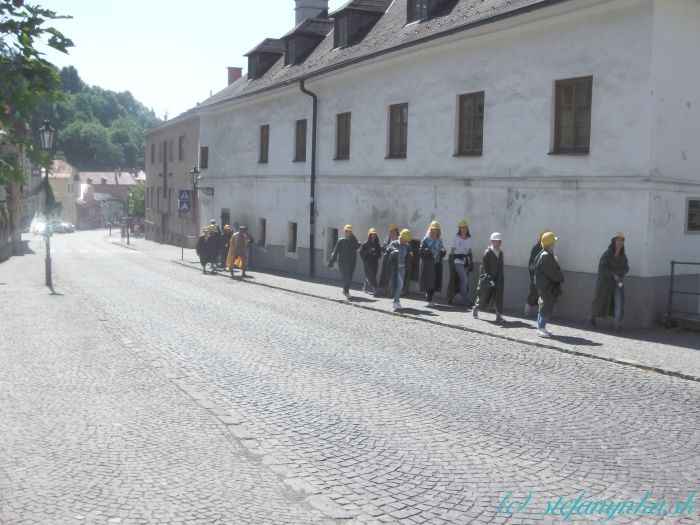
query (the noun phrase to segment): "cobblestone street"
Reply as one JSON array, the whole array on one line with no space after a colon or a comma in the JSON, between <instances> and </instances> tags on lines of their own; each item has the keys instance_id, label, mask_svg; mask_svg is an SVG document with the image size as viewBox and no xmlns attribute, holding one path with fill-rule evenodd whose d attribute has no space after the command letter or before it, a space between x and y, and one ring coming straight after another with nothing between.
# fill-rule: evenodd
<instances>
[{"instance_id":1,"label":"cobblestone street","mask_svg":"<svg viewBox=\"0 0 700 525\"><path fill-rule=\"evenodd\" d=\"M31 254L0 263L0 524L143 523L241 524L274 523L530 524L561 523L564 516L543 513L548 503L560 498L616 501L666 498L668 511L697 491L700 466L700 382L665 374L363 308L203 273L173 262L181 251L139 239L132 249L115 244L103 230L53 237L55 296L44 287L44 247L37 238L30 241ZM681 344L664 348L664 359L676 372L687 362L690 376L697 374L697 336L678 336ZM700 523L700 502L688 513L670 516L623 514L609 518L608 523ZM569 523L596 523L607 516L573 516ZM501 503L509 496L521 503L532 493L529 505L513 504L509 514Z\"/></svg>"}]
</instances>

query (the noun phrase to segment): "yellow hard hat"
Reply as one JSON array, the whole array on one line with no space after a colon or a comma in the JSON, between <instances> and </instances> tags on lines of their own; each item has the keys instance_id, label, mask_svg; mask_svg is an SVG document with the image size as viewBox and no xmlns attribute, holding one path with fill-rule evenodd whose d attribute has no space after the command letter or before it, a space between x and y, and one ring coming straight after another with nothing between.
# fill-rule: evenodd
<instances>
[{"instance_id":1,"label":"yellow hard hat","mask_svg":"<svg viewBox=\"0 0 700 525\"><path fill-rule=\"evenodd\" d=\"M624 240L625 240L625 236L624 233L620 232L617 232L613 234L612 239L621 238Z\"/></svg>"},{"instance_id":2,"label":"yellow hard hat","mask_svg":"<svg viewBox=\"0 0 700 525\"><path fill-rule=\"evenodd\" d=\"M441 230L441 228L440 224L436 221L432 221L430 224L429 230L430 229L434 229Z\"/></svg>"},{"instance_id":3,"label":"yellow hard hat","mask_svg":"<svg viewBox=\"0 0 700 525\"><path fill-rule=\"evenodd\" d=\"M555 236L554 233L550 232L545 232L541 237L541 242L542 246L549 246L553 245L556 240L559 238Z\"/></svg>"},{"instance_id":4,"label":"yellow hard hat","mask_svg":"<svg viewBox=\"0 0 700 525\"><path fill-rule=\"evenodd\" d=\"M399 225L394 223L393 223L389 225L389 231L395 230L399 230Z\"/></svg>"},{"instance_id":5,"label":"yellow hard hat","mask_svg":"<svg viewBox=\"0 0 700 525\"><path fill-rule=\"evenodd\" d=\"M353 228L352 225L348 224L344 226L343 231L346 232L353 232Z\"/></svg>"},{"instance_id":6,"label":"yellow hard hat","mask_svg":"<svg viewBox=\"0 0 700 525\"><path fill-rule=\"evenodd\" d=\"M368 235L372 235L373 234L377 235L377 230L373 227L368 230Z\"/></svg>"},{"instance_id":7,"label":"yellow hard hat","mask_svg":"<svg viewBox=\"0 0 700 525\"><path fill-rule=\"evenodd\" d=\"M463 219L459 221L457 225L459 227L468 227L469 225L468 221L465 219Z\"/></svg>"},{"instance_id":8,"label":"yellow hard hat","mask_svg":"<svg viewBox=\"0 0 700 525\"><path fill-rule=\"evenodd\" d=\"M230 225L225 225L224 228L224 230L230 230Z\"/></svg>"},{"instance_id":9,"label":"yellow hard hat","mask_svg":"<svg viewBox=\"0 0 700 525\"><path fill-rule=\"evenodd\" d=\"M549 228L545 228L541 230L539 234L540 240L544 234L551 231Z\"/></svg>"},{"instance_id":10,"label":"yellow hard hat","mask_svg":"<svg viewBox=\"0 0 700 525\"><path fill-rule=\"evenodd\" d=\"M408 229L403 229L400 233L400 238L406 240L406 241L410 241L412 237L411 235L411 231Z\"/></svg>"}]
</instances>

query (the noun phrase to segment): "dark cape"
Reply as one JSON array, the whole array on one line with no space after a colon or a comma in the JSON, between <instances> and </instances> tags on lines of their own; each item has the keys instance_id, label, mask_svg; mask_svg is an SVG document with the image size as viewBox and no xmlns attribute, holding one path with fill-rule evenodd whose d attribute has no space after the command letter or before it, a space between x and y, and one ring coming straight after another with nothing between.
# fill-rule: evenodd
<instances>
[{"instance_id":1,"label":"dark cape","mask_svg":"<svg viewBox=\"0 0 700 525\"><path fill-rule=\"evenodd\" d=\"M552 252L546 250L542 250L533 263L534 267L534 282L540 298L540 313L545 316L551 316L557 299L562 293L561 285L564 281L564 275Z\"/></svg>"},{"instance_id":2,"label":"dark cape","mask_svg":"<svg viewBox=\"0 0 700 525\"><path fill-rule=\"evenodd\" d=\"M477 290L479 309L486 312L495 306L497 312L503 312L504 284L504 259L503 250L499 251L499 255L497 257L490 248L487 248L483 255ZM492 284L495 284L495 288Z\"/></svg>"},{"instance_id":3,"label":"dark cape","mask_svg":"<svg viewBox=\"0 0 700 525\"><path fill-rule=\"evenodd\" d=\"M378 240L370 241L369 239L361 245L359 253L361 258L363 261L365 275L371 286L375 288L377 287L377 278L376 280L379 260L382 254L382 248Z\"/></svg>"},{"instance_id":4,"label":"dark cape","mask_svg":"<svg viewBox=\"0 0 700 525\"><path fill-rule=\"evenodd\" d=\"M337 262L344 283L351 283L356 266L357 250L360 245L355 236L351 235L349 239L343 238L339 239L331 255L329 262L330 266Z\"/></svg>"},{"instance_id":5,"label":"dark cape","mask_svg":"<svg viewBox=\"0 0 700 525\"><path fill-rule=\"evenodd\" d=\"M440 253L438 262L436 262L427 244L427 239L423 239L419 249L420 266L419 275L419 289L423 292L430 290L440 291L442 287L442 273L443 275L442 263L446 250L443 248Z\"/></svg>"},{"instance_id":6,"label":"dark cape","mask_svg":"<svg viewBox=\"0 0 700 525\"><path fill-rule=\"evenodd\" d=\"M624 253L615 256L613 251L608 249L602 255L599 261L598 272L595 297L592 303L592 315L601 317L614 316L614 301L613 299L616 283L613 278L614 273L623 278L629 271L628 259ZM624 287L620 289L622 298L621 311L621 318L624 318Z\"/></svg>"}]
</instances>

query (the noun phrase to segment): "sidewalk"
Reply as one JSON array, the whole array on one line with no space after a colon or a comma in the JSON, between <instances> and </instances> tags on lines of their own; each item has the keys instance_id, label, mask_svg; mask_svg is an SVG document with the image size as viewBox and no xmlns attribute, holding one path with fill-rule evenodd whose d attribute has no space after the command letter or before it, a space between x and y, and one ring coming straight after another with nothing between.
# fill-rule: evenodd
<instances>
[{"instance_id":1,"label":"sidewalk","mask_svg":"<svg viewBox=\"0 0 700 525\"><path fill-rule=\"evenodd\" d=\"M554 334L551 339L542 339L535 334L535 318L524 318L521 312L505 312L505 322L502 326L494 323L495 314L480 312L480 319L475 319L464 307L439 304L433 308L427 308L425 300L414 295L400 299L404 308L398 312L393 312L391 299L384 297L377 297L364 293L357 287L349 301L342 294L339 282L253 269L242 283L268 287L366 309L444 326L463 331L467 337L469 333L486 335L537 347L603 360L700 382L700 337L697 333L666 329L630 329L619 333L603 328L592 330L589 326L555 319L547 326ZM180 260L181 250L177 247L140 240L137 247L132 244L130 248L156 253L166 260L201 272L201 267L193 250L185 250L184 261ZM219 271L222 284L232 282L228 272Z\"/></svg>"}]
</instances>

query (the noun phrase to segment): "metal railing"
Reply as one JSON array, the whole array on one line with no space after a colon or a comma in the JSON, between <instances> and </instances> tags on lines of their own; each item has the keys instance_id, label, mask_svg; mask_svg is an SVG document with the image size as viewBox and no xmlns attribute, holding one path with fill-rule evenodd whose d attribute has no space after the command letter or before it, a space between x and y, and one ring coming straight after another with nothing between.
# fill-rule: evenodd
<instances>
[{"instance_id":1,"label":"metal railing","mask_svg":"<svg viewBox=\"0 0 700 525\"><path fill-rule=\"evenodd\" d=\"M674 290L675 272L675 266L679 265L700 266L700 262L689 262L671 261L671 270L668 301L667 315L670 316L674 313L683 314L696 315L700 312L673 311L673 298L674 294L685 295L700 296L700 292L695 292L679 290Z\"/></svg>"}]
</instances>

